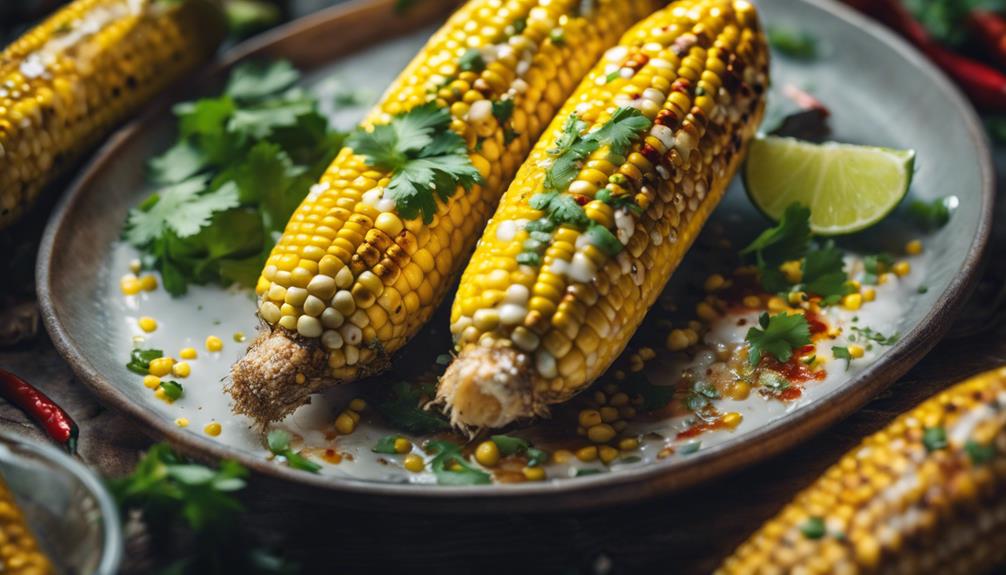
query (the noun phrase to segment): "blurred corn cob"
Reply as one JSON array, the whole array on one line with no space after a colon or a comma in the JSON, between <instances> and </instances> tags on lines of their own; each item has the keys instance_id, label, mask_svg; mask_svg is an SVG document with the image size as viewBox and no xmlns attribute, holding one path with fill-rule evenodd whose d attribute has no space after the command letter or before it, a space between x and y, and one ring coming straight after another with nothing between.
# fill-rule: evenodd
<instances>
[{"instance_id":1,"label":"blurred corn cob","mask_svg":"<svg viewBox=\"0 0 1006 575\"><path fill-rule=\"evenodd\" d=\"M748 540L718 569L718 575L743 574L832 573L981 574L1006 562L1006 480L1006 369L999 369L968 380L940 394L907 413L851 451Z\"/></svg>"},{"instance_id":2,"label":"blurred corn cob","mask_svg":"<svg viewBox=\"0 0 1006 575\"><path fill-rule=\"evenodd\" d=\"M75 0L8 46L0 55L0 229L12 223L33 201L41 189L76 158L96 144L112 127L179 77L209 57L223 38L225 27L222 16L212 0Z\"/></svg>"},{"instance_id":3,"label":"blurred corn cob","mask_svg":"<svg viewBox=\"0 0 1006 575\"><path fill-rule=\"evenodd\" d=\"M329 384L349 381L383 370L390 354L399 349L430 317L474 245L486 221L533 144L570 93L604 51L634 23L663 4L656 0L472 0L455 13L393 84L363 126L372 131L422 107L449 112L449 131L461 135L472 165L483 181L472 189L439 193L431 219L408 217L385 190L390 188L393 171L368 165L368 158L346 147L296 212L269 259L258 285L264 332L232 371L230 391L235 400L235 410L263 422L279 419L304 402L309 394Z\"/></svg>"},{"instance_id":4,"label":"blurred corn cob","mask_svg":"<svg viewBox=\"0 0 1006 575\"><path fill-rule=\"evenodd\" d=\"M767 81L768 52L753 5L743 0L681 0L639 24L597 66L557 117L503 198L463 276L452 311L451 328L460 355L447 370L437 393L456 424L465 427L499 427L516 419L547 414L547 405L568 400L604 371L625 346L724 193L760 120ZM599 140L632 118L627 110L646 116L626 153L616 153L611 145L587 145L580 159L569 166L567 151L590 140ZM556 171L564 181L556 190Z\"/></svg>"},{"instance_id":5,"label":"blurred corn cob","mask_svg":"<svg viewBox=\"0 0 1006 575\"><path fill-rule=\"evenodd\" d=\"M54 567L40 549L36 538L30 529L21 510L18 506L13 494L0 475L0 539L3 543L0 547L0 571L6 575L51 575L55 573Z\"/></svg>"}]
</instances>

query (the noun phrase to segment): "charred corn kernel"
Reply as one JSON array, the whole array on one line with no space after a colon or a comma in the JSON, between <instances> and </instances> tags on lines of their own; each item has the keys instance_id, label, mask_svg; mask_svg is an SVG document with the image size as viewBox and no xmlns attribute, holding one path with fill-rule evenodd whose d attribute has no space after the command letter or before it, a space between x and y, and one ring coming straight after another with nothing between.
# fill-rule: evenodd
<instances>
[{"instance_id":1,"label":"charred corn kernel","mask_svg":"<svg viewBox=\"0 0 1006 575\"><path fill-rule=\"evenodd\" d=\"M165 376L172 372L175 361L172 357L161 357L150 361L148 369L150 375L161 377Z\"/></svg>"},{"instance_id":2,"label":"charred corn kernel","mask_svg":"<svg viewBox=\"0 0 1006 575\"><path fill-rule=\"evenodd\" d=\"M178 427L183 428L188 427L188 426L190 422L187 418L183 417L180 417L175 419L175 423Z\"/></svg>"},{"instance_id":3,"label":"charred corn kernel","mask_svg":"<svg viewBox=\"0 0 1006 575\"><path fill-rule=\"evenodd\" d=\"M867 287L862 292L863 302L871 302L875 301L876 297L876 292L875 288Z\"/></svg>"},{"instance_id":4,"label":"charred corn kernel","mask_svg":"<svg viewBox=\"0 0 1006 575\"><path fill-rule=\"evenodd\" d=\"M863 296L857 292L852 294L849 294L843 297L842 302L843 307L847 310L856 311L862 307L863 300Z\"/></svg>"},{"instance_id":5,"label":"charred corn kernel","mask_svg":"<svg viewBox=\"0 0 1006 575\"><path fill-rule=\"evenodd\" d=\"M389 123L397 116L426 105L451 113L450 128L465 139L471 163L484 180L469 191L437 190L431 200L437 212L428 221L384 193L394 173L381 167L368 165L368 158L347 147L340 152L306 200L296 210L261 275L265 300L283 288L296 319L265 317L270 344L262 340L232 369L230 390L237 411L260 420L277 420L307 400L302 389L286 390L296 370L319 373L310 379L318 388L359 378L384 368L387 356L401 348L427 321L457 277L503 193L550 120L605 50L613 46L623 32L664 3L660 0L601 0L585 10L578 0L468 0L432 39L387 91L379 104L360 126L367 131ZM325 337L314 321L299 322L310 311L288 297L291 289L272 268L292 270L303 263L282 260L293 251L303 255L307 248L319 248L345 266L334 272L331 259L324 264L339 289L329 300L318 297L348 321L358 307L367 313L372 329L350 347L313 354L313 340ZM468 321L490 330L535 308L535 302L552 303L539 296L511 302L498 298L506 292L491 289L469 294L502 309L489 309ZM271 354L282 348L305 350L299 365L287 361L278 374ZM334 237L319 243L303 229L324 221ZM363 348L382 350L354 362L340 360ZM567 41L559 47L549 40L548 30L559 31ZM555 363L556 368L576 369L580 365ZM524 343L538 339L529 331Z\"/></svg>"},{"instance_id":6,"label":"charred corn kernel","mask_svg":"<svg viewBox=\"0 0 1006 575\"><path fill-rule=\"evenodd\" d=\"M155 291L158 286L158 281L156 277L152 275L144 275L140 280L141 286L144 291Z\"/></svg>"},{"instance_id":7,"label":"charred corn kernel","mask_svg":"<svg viewBox=\"0 0 1006 575\"><path fill-rule=\"evenodd\" d=\"M607 464L613 461L618 458L619 454L619 450L607 445L603 445L598 448L598 454L599 458L603 463Z\"/></svg>"},{"instance_id":8,"label":"charred corn kernel","mask_svg":"<svg viewBox=\"0 0 1006 575\"><path fill-rule=\"evenodd\" d=\"M752 295L747 295L742 300L742 304L746 307L750 309L757 309L761 308L762 304L761 300L758 296Z\"/></svg>"},{"instance_id":9,"label":"charred corn kernel","mask_svg":"<svg viewBox=\"0 0 1006 575\"><path fill-rule=\"evenodd\" d=\"M682 329L674 329L668 334L665 345L669 351L681 351L687 349L690 344L689 339Z\"/></svg>"},{"instance_id":10,"label":"charred corn kernel","mask_svg":"<svg viewBox=\"0 0 1006 575\"><path fill-rule=\"evenodd\" d=\"M423 471L425 467L425 463L421 457L415 454L407 454L403 462L405 469L411 472L416 473Z\"/></svg>"},{"instance_id":11,"label":"charred corn kernel","mask_svg":"<svg viewBox=\"0 0 1006 575\"><path fill-rule=\"evenodd\" d=\"M150 389L156 389L160 386L161 380L159 376L153 375L149 375L144 376L143 382L144 386Z\"/></svg>"},{"instance_id":12,"label":"charred corn kernel","mask_svg":"<svg viewBox=\"0 0 1006 575\"><path fill-rule=\"evenodd\" d=\"M558 114L501 201L461 280L452 314L452 329L459 354L440 382L437 397L448 406L455 424L472 427L496 427L544 412L549 404L563 402L582 390L609 367L638 326L719 199L763 113L768 73L768 50L752 4L739 0L682 0L639 23L618 48L608 53ZM575 112L584 126L579 135L604 128L616 115L624 119L635 104L650 123L630 136L625 152L617 158L606 146L584 162L603 158L609 165L583 163L568 181L557 182L556 198L583 205L581 181L596 182L592 170L608 176L609 184L597 190L595 199L648 197L646 209L615 211L610 228L582 212L581 222L556 227L550 205L540 210L542 184L554 164L558 137ZM530 287L528 300L520 327L533 326L541 333L539 349L517 353L514 324L502 323L484 331L471 324L475 313L486 308L501 309L502 305L477 302L485 277L500 267L500 258L521 266L522 284ZM719 110L708 114L694 104L699 77L706 71L722 76L722 94L717 96ZM631 60L638 63L629 88L624 81L607 81L613 67ZM529 257L525 243L533 231L545 242ZM591 286L592 296L575 295L579 285ZM647 137L661 141L665 154L647 144ZM726 71L744 69L742 82ZM709 320L719 314L705 302Z\"/></svg>"},{"instance_id":13,"label":"charred corn kernel","mask_svg":"<svg viewBox=\"0 0 1006 575\"><path fill-rule=\"evenodd\" d=\"M734 429L739 426L743 419L743 415L737 412L730 412L723 415L721 421L724 427L728 429Z\"/></svg>"},{"instance_id":14,"label":"charred corn kernel","mask_svg":"<svg viewBox=\"0 0 1006 575\"><path fill-rule=\"evenodd\" d=\"M535 467L524 467L522 470L523 475L527 481L541 481L545 479L546 475L544 468L537 466Z\"/></svg>"},{"instance_id":15,"label":"charred corn kernel","mask_svg":"<svg viewBox=\"0 0 1006 575\"><path fill-rule=\"evenodd\" d=\"M580 412L578 418L579 425L585 428L588 428L602 423L601 415L598 410L592 409L585 409Z\"/></svg>"},{"instance_id":16,"label":"charred corn kernel","mask_svg":"<svg viewBox=\"0 0 1006 575\"><path fill-rule=\"evenodd\" d=\"M477 447L475 453L476 461L482 465L489 467L492 467L498 464L500 460L500 452L498 447L495 442L490 440L480 443Z\"/></svg>"},{"instance_id":17,"label":"charred corn kernel","mask_svg":"<svg viewBox=\"0 0 1006 575\"><path fill-rule=\"evenodd\" d=\"M135 295L141 292L143 288L141 280L132 274L127 274L120 279L120 290L125 295Z\"/></svg>"},{"instance_id":18,"label":"charred corn kernel","mask_svg":"<svg viewBox=\"0 0 1006 575\"><path fill-rule=\"evenodd\" d=\"M1002 491L1006 476L1006 414L1000 400L1006 392L1006 369L1001 368L970 379L939 394L906 413L850 451L745 542L715 571L719 575L752 575L766 573L994 573L1006 558L1003 535L1006 519ZM935 428L923 424L935 422Z\"/></svg>"},{"instance_id":19,"label":"charred corn kernel","mask_svg":"<svg viewBox=\"0 0 1006 575\"><path fill-rule=\"evenodd\" d=\"M597 446L589 446L578 449L575 453L575 455L580 461L587 462L591 462L596 460L598 456L598 450Z\"/></svg>"},{"instance_id":20,"label":"charred corn kernel","mask_svg":"<svg viewBox=\"0 0 1006 575\"><path fill-rule=\"evenodd\" d=\"M336 418L335 425L336 430L341 434L346 435L353 433L355 430L357 423L349 413L343 412Z\"/></svg>"},{"instance_id":21,"label":"charred corn kernel","mask_svg":"<svg viewBox=\"0 0 1006 575\"><path fill-rule=\"evenodd\" d=\"M909 262L905 261L899 261L893 265L892 270L898 277L903 277L909 274L911 270L911 266Z\"/></svg>"},{"instance_id":22,"label":"charred corn kernel","mask_svg":"<svg viewBox=\"0 0 1006 575\"><path fill-rule=\"evenodd\" d=\"M208 336L205 341L205 346L208 352L220 352L223 348L223 341L219 337L215 336Z\"/></svg>"},{"instance_id":23,"label":"charred corn kernel","mask_svg":"<svg viewBox=\"0 0 1006 575\"><path fill-rule=\"evenodd\" d=\"M394 449L396 453L400 454L404 454L408 453L412 450L413 444L407 439L403 437L397 437L394 442Z\"/></svg>"},{"instance_id":24,"label":"charred corn kernel","mask_svg":"<svg viewBox=\"0 0 1006 575\"><path fill-rule=\"evenodd\" d=\"M349 408L356 412L361 412L365 410L367 406L366 402L361 398L355 398L349 402Z\"/></svg>"},{"instance_id":25,"label":"charred corn kernel","mask_svg":"<svg viewBox=\"0 0 1006 575\"><path fill-rule=\"evenodd\" d=\"M0 538L0 564L5 575L55 575L55 569L41 549L30 524L26 520L17 500L1 476L0 479Z\"/></svg>"},{"instance_id":26,"label":"charred corn kernel","mask_svg":"<svg viewBox=\"0 0 1006 575\"><path fill-rule=\"evenodd\" d=\"M587 436L593 443L606 443L610 441L615 437L616 433L615 429L611 425L604 423L596 425L587 430Z\"/></svg>"},{"instance_id":27,"label":"charred corn kernel","mask_svg":"<svg viewBox=\"0 0 1006 575\"><path fill-rule=\"evenodd\" d=\"M923 250L923 243L919 240L912 240L906 244L905 249L906 254L913 256L921 254Z\"/></svg>"},{"instance_id":28,"label":"charred corn kernel","mask_svg":"<svg viewBox=\"0 0 1006 575\"><path fill-rule=\"evenodd\" d=\"M859 345L853 344L848 346L848 350L851 357L855 359L863 358L865 352L864 348Z\"/></svg>"},{"instance_id":29,"label":"charred corn kernel","mask_svg":"<svg viewBox=\"0 0 1006 575\"><path fill-rule=\"evenodd\" d=\"M187 347L180 350L179 357L186 360L192 360L197 359L198 354L196 349L192 347Z\"/></svg>"},{"instance_id":30,"label":"charred corn kernel","mask_svg":"<svg viewBox=\"0 0 1006 575\"><path fill-rule=\"evenodd\" d=\"M305 375L302 373L297 373L295 376L295 382L299 385L301 385L305 383L307 379Z\"/></svg>"},{"instance_id":31,"label":"charred corn kernel","mask_svg":"<svg viewBox=\"0 0 1006 575\"><path fill-rule=\"evenodd\" d=\"M220 435L222 431L222 425L218 422L212 422L205 425L203 429L204 433L212 437L215 437Z\"/></svg>"},{"instance_id":32,"label":"charred corn kernel","mask_svg":"<svg viewBox=\"0 0 1006 575\"><path fill-rule=\"evenodd\" d=\"M171 372L175 377L184 378L188 377L191 373L191 366L186 362L177 362L171 367Z\"/></svg>"},{"instance_id":33,"label":"charred corn kernel","mask_svg":"<svg viewBox=\"0 0 1006 575\"><path fill-rule=\"evenodd\" d=\"M625 438L620 440L618 444L618 448L623 451L631 451L639 448L639 443L638 439L634 438Z\"/></svg>"},{"instance_id":34,"label":"charred corn kernel","mask_svg":"<svg viewBox=\"0 0 1006 575\"><path fill-rule=\"evenodd\" d=\"M0 229L10 225L28 208L46 184L72 166L81 153L92 149L109 130L161 91L210 57L225 33L224 19L215 4L206 0L187 0L169 3L153 0L74 0L9 45L0 54Z\"/></svg>"},{"instance_id":35,"label":"charred corn kernel","mask_svg":"<svg viewBox=\"0 0 1006 575\"><path fill-rule=\"evenodd\" d=\"M150 333L156 330L158 326L157 322L153 317L144 316L138 319L138 326L145 332Z\"/></svg>"},{"instance_id":36,"label":"charred corn kernel","mask_svg":"<svg viewBox=\"0 0 1006 575\"><path fill-rule=\"evenodd\" d=\"M726 284L725 278L720 274L712 274L705 280L704 287L705 291L710 292L716 292L723 288Z\"/></svg>"}]
</instances>

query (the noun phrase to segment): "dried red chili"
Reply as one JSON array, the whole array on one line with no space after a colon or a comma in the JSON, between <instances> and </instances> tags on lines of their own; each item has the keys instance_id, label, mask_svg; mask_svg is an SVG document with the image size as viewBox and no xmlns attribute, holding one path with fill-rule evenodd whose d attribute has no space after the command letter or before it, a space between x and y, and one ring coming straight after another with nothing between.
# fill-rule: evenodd
<instances>
[{"instance_id":1,"label":"dried red chili","mask_svg":"<svg viewBox=\"0 0 1006 575\"><path fill-rule=\"evenodd\" d=\"M43 428L48 436L68 450L71 454L75 453L79 431L77 425L63 409L43 393L19 377L7 371L0 369L0 396L17 407Z\"/></svg>"}]
</instances>

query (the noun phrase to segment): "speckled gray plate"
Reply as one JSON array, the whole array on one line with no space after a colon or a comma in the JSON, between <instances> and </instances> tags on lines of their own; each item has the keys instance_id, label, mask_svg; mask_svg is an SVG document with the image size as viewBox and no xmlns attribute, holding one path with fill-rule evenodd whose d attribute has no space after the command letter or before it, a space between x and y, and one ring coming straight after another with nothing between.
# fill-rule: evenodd
<instances>
[{"instance_id":1,"label":"speckled gray plate","mask_svg":"<svg viewBox=\"0 0 1006 575\"><path fill-rule=\"evenodd\" d=\"M322 497L337 504L443 512L551 510L623 502L680 489L780 452L855 410L917 363L945 332L973 286L990 227L994 195L991 162L981 126L971 108L952 85L916 52L886 31L836 3L825 0L756 0L767 26L795 26L818 37L825 55L818 63L802 64L779 58L773 63L776 86L791 82L812 89L832 108L836 140L917 149L919 161L912 195L926 200L953 193L961 202L949 226L927 239L927 293L912 298L898 327L903 337L871 366L851 374L848 381L782 417L683 458L673 458L608 474L535 484L453 487L384 483L351 478L311 475L278 466L249 450L179 428L152 406L150 395L122 370L123 359L107 335L122 327L123 318L102 308L110 285L123 271L112 266L113 249L127 211L145 194L144 167L147 158L167 147L172 139L172 121L166 101L115 135L74 183L51 220L41 248L38 266L38 288L46 325L58 349L82 379L105 403L140 420L154 437L169 440L191 454L214 458L232 457L272 479L285 480L284 494L298 498ZM404 19L393 14L394 0L381 0L343 6L273 32L233 51L225 64L251 56L285 57L317 77L334 70L363 83L368 76L386 83L406 61L450 3L429 0ZM765 225L736 184L714 217L740 238ZM895 249L908 237L901 218L894 217L866 235L864 250ZM226 64L195 83L203 89L218 86ZM363 49L381 38L388 42L379 61Z\"/></svg>"}]
</instances>

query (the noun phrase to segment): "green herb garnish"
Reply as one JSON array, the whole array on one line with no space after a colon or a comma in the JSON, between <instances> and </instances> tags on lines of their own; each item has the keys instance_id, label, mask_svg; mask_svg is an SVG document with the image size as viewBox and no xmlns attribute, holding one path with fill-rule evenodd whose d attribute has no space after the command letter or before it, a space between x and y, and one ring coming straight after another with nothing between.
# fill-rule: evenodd
<instances>
[{"instance_id":1,"label":"green herb garnish","mask_svg":"<svg viewBox=\"0 0 1006 575\"><path fill-rule=\"evenodd\" d=\"M367 158L369 165L393 173L386 192L395 202L398 213L405 219L416 219L421 214L425 223L431 223L436 211L436 198L446 202L456 191L459 186L469 192L474 185L482 183L482 177L471 163L466 145L462 137L450 130L451 117L450 112L431 103L394 117L390 124L378 125L371 131L359 129L351 135L347 143L357 153Z\"/></svg>"},{"instance_id":2,"label":"green herb garnish","mask_svg":"<svg viewBox=\"0 0 1006 575\"><path fill-rule=\"evenodd\" d=\"M784 55L795 59L812 60L818 56L818 48L817 39L809 33L789 27L768 27L767 32L767 38L772 48Z\"/></svg>"},{"instance_id":3,"label":"green herb garnish","mask_svg":"<svg viewBox=\"0 0 1006 575\"><path fill-rule=\"evenodd\" d=\"M750 345L749 361L752 365L756 365L760 362L763 355L767 353L783 364L792 357L794 350L811 343L809 326L805 317L801 314L788 315L784 313L771 316L767 313L762 313L758 320L760 328L751 327L746 336L746 340Z\"/></svg>"},{"instance_id":4,"label":"green herb garnish","mask_svg":"<svg viewBox=\"0 0 1006 575\"><path fill-rule=\"evenodd\" d=\"M952 214L952 210L956 203L956 198L951 196L937 199L928 202L920 200L913 200L908 206L908 213L916 225L925 231L935 231L945 226L949 221Z\"/></svg>"},{"instance_id":5,"label":"green herb garnish","mask_svg":"<svg viewBox=\"0 0 1006 575\"><path fill-rule=\"evenodd\" d=\"M771 293L786 291L790 285L779 268L784 262L801 259L807 253L811 237L809 208L795 202L787 207L778 225L763 232L750 244L739 253L743 255L754 254L764 288Z\"/></svg>"},{"instance_id":6,"label":"green herb garnish","mask_svg":"<svg viewBox=\"0 0 1006 575\"><path fill-rule=\"evenodd\" d=\"M433 383L413 384L403 381L398 381L389 386L383 396L370 402L385 420L397 429L406 432L421 435L429 434L450 429L450 423L440 412L422 409L423 400L435 397L436 387Z\"/></svg>"},{"instance_id":7,"label":"green herb garnish","mask_svg":"<svg viewBox=\"0 0 1006 575\"><path fill-rule=\"evenodd\" d=\"M132 350L129 362L125 365L129 370L140 375L147 375L149 372L149 366L151 361L163 357L163 351L156 349L141 349L137 348Z\"/></svg>"},{"instance_id":8,"label":"green herb garnish","mask_svg":"<svg viewBox=\"0 0 1006 575\"><path fill-rule=\"evenodd\" d=\"M900 336L897 332L889 336L886 336L868 327L852 326L851 330L855 332L865 340L872 341L884 346L890 346L897 342Z\"/></svg>"},{"instance_id":9,"label":"green herb garnish","mask_svg":"<svg viewBox=\"0 0 1006 575\"><path fill-rule=\"evenodd\" d=\"M165 395L173 401L181 398L183 394L183 389L182 385L174 381L161 381L159 385L160 389L162 389Z\"/></svg>"},{"instance_id":10,"label":"green herb garnish","mask_svg":"<svg viewBox=\"0 0 1006 575\"><path fill-rule=\"evenodd\" d=\"M826 534L826 528L824 520L820 517L809 517L800 527L800 531L806 538L815 540L823 538Z\"/></svg>"},{"instance_id":11,"label":"green herb garnish","mask_svg":"<svg viewBox=\"0 0 1006 575\"><path fill-rule=\"evenodd\" d=\"M888 271L894 263L894 256L888 253L880 253L867 256L863 259L865 273L863 279L863 283L870 285L877 285L879 281L879 276Z\"/></svg>"},{"instance_id":12,"label":"green herb garnish","mask_svg":"<svg viewBox=\"0 0 1006 575\"><path fill-rule=\"evenodd\" d=\"M388 435L381 438L372 449L372 452L393 455L399 454L395 448L395 442L402 436L396 435Z\"/></svg>"},{"instance_id":13,"label":"green herb garnish","mask_svg":"<svg viewBox=\"0 0 1006 575\"><path fill-rule=\"evenodd\" d=\"M848 348L840 346L833 346L832 349L833 356L837 359L846 359L846 372L850 368L851 362L853 358Z\"/></svg>"},{"instance_id":14,"label":"green herb garnish","mask_svg":"<svg viewBox=\"0 0 1006 575\"><path fill-rule=\"evenodd\" d=\"M424 449L434 457L431 463L431 468L437 479L437 483L441 485L478 485L491 483L491 476L474 466L462 455L460 446L447 441L434 440L426 443Z\"/></svg>"},{"instance_id":15,"label":"green herb garnish","mask_svg":"<svg viewBox=\"0 0 1006 575\"><path fill-rule=\"evenodd\" d=\"M575 477L582 477L600 474L606 472L602 469L594 468L586 468L584 469L577 469L575 473Z\"/></svg>"},{"instance_id":16,"label":"green herb garnish","mask_svg":"<svg viewBox=\"0 0 1006 575\"><path fill-rule=\"evenodd\" d=\"M504 435L494 435L490 438L497 446L500 452L504 456L512 455L526 451L531 446L525 439Z\"/></svg>"},{"instance_id":17,"label":"green herb garnish","mask_svg":"<svg viewBox=\"0 0 1006 575\"><path fill-rule=\"evenodd\" d=\"M698 451L701 447L701 441L693 441L683 445L678 449L678 453L683 455L687 455L692 454Z\"/></svg>"},{"instance_id":18,"label":"green herb garnish","mask_svg":"<svg viewBox=\"0 0 1006 575\"><path fill-rule=\"evenodd\" d=\"M802 283L806 292L826 298L839 298L851 292L851 288L848 284L848 277L844 269L844 257L842 251L836 248L833 242L828 242L820 249L809 251L805 256L803 263Z\"/></svg>"},{"instance_id":19,"label":"green herb garnish","mask_svg":"<svg viewBox=\"0 0 1006 575\"><path fill-rule=\"evenodd\" d=\"M968 440L965 444L964 448L972 464L977 466L986 464L992 461L996 454L996 446L993 444L985 444L972 440Z\"/></svg>"},{"instance_id":20,"label":"green herb garnish","mask_svg":"<svg viewBox=\"0 0 1006 575\"><path fill-rule=\"evenodd\" d=\"M469 71L479 73L485 70L486 66L485 60L482 54L478 49L473 48L466 51L459 60L459 68L463 71Z\"/></svg>"},{"instance_id":21,"label":"green herb garnish","mask_svg":"<svg viewBox=\"0 0 1006 575\"><path fill-rule=\"evenodd\" d=\"M322 467L318 464L297 453L290 448L291 435L286 430L276 429L269 432L267 436L267 445L269 449L273 454L284 458L288 467L314 473L318 473Z\"/></svg>"},{"instance_id":22,"label":"green herb garnish","mask_svg":"<svg viewBox=\"0 0 1006 575\"><path fill-rule=\"evenodd\" d=\"M943 449L948 446L948 442L946 432L942 427L933 427L924 429L922 441L928 452L931 452Z\"/></svg>"}]
</instances>

